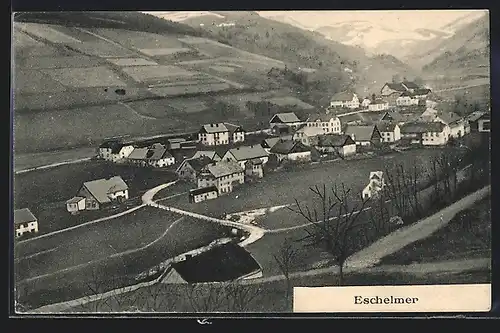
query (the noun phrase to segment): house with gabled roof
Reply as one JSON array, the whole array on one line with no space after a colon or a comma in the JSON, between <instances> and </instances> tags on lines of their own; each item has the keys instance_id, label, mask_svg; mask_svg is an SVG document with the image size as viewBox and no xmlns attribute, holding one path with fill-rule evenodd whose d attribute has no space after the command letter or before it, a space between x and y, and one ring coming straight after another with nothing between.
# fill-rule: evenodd
<instances>
[{"instance_id":1,"label":"house with gabled roof","mask_svg":"<svg viewBox=\"0 0 500 333\"><path fill-rule=\"evenodd\" d=\"M146 165L156 168L160 168L168 166L175 164L175 159L170 153L165 146L159 143L156 143L149 147L145 157Z\"/></svg>"},{"instance_id":2,"label":"house with gabled roof","mask_svg":"<svg viewBox=\"0 0 500 333\"><path fill-rule=\"evenodd\" d=\"M269 154L261 145L252 145L248 146L242 146L233 148L228 150L222 157L222 161L230 161L238 163L243 168L245 167L245 163L250 160L255 159L259 159L265 164L268 162Z\"/></svg>"},{"instance_id":3,"label":"house with gabled roof","mask_svg":"<svg viewBox=\"0 0 500 333\"><path fill-rule=\"evenodd\" d=\"M277 128L278 129L282 132L284 132L284 129L288 128L293 130L304 123L303 121L298 118L296 114L292 112L287 112L289 113L278 113L271 117L270 122L269 120L270 127L273 131Z\"/></svg>"},{"instance_id":4,"label":"house with gabled roof","mask_svg":"<svg viewBox=\"0 0 500 333\"><path fill-rule=\"evenodd\" d=\"M359 98L358 97L356 93L350 92L344 91L346 92L340 92L332 96L330 103L330 107L335 108L343 107L346 108L354 109L359 108L360 104Z\"/></svg>"},{"instance_id":5,"label":"house with gabled roof","mask_svg":"<svg viewBox=\"0 0 500 333\"><path fill-rule=\"evenodd\" d=\"M127 161L130 163L141 166L145 166L147 165L146 156L149 150L150 149L146 147L144 148L135 148L127 158Z\"/></svg>"},{"instance_id":6,"label":"house with gabled roof","mask_svg":"<svg viewBox=\"0 0 500 333\"><path fill-rule=\"evenodd\" d=\"M199 157L186 159L180 164L176 171L180 179L185 179L189 181L196 181L196 178L203 168L214 161L208 157L204 156Z\"/></svg>"},{"instance_id":7,"label":"house with gabled roof","mask_svg":"<svg viewBox=\"0 0 500 333\"><path fill-rule=\"evenodd\" d=\"M245 175L259 178L263 178L264 174L263 167L264 164L260 158L257 158L246 161L245 166Z\"/></svg>"},{"instance_id":8,"label":"house with gabled roof","mask_svg":"<svg viewBox=\"0 0 500 333\"><path fill-rule=\"evenodd\" d=\"M115 176L108 179L101 179L85 182L83 184L76 196L85 198L85 209L90 210L97 210L105 205L116 201L119 202L129 199L128 186L120 176Z\"/></svg>"},{"instance_id":9,"label":"house with gabled roof","mask_svg":"<svg viewBox=\"0 0 500 333\"><path fill-rule=\"evenodd\" d=\"M406 81L406 80L401 83L401 85L408 91L413 92L418 89L421 88L417 84L411 81Z\"/></svg>"},{"instance_id":10,"label":"house with gabled roof","mask_svg":"<svg viewBox=\"0 0 500 333\"><path fill-rule=\"evenodd\" d=\"M445 112L429 108L418 118L422 121L427 122L440 122L444 124L449 126L450 130L450 135L455 138L463 137L466 133L466 121L461 117L453 112Z\"/></svg>"},{"instance_id":11,"label":"house with gabled roof","mask_svg":"<svg viewBox=\"0 0 500 333\"><path fill-rule=\"evenodd\" d=\"M14 229L16 238L22 236L26 233L36 233L39 231L38 226L38 221L29 208L20 209L14 210Z\"/></svg>"},{"instance_id":12,"label":"house with gabled roof","mask_svg":"<svg viewBox=\"0 0 500 333\"><path fill-rule=\"evenodd\" d=\"M203 167L197 177L197 182L198 188L205 188L210 186L214 186L217 188L220 195L232 192L235 186L239 185L244 183L244 168L239 163L230 161L221 161L217 162L213 162Z\"/></svg>"},{"instance_id":13,"label":"house with gabled roof","mask_svg":"<svg viewBox=\"0 0 500 333\"><path fill-rule=\"evenodd\" d=\"M325 133L324 129L321 127L311 127L307 125L304 125L298 129L293 135L292 138L293 140L302 142L304 145L309 146L315 142L314 138ZM340 122L339 125L340 127Z\"/></svg>"},{"instance_id":14,"label":"house with gabled roof","mask_svg":"<svg viewBox=\"0 0 500 333\"><path fill-rule=\"evenodd\" d=\"M125 143L119 140L109 140L104 142L99 146L98 151L98 157L108 161L115 162L128 157L134 149L134 146L130 143Z\"/></svg>"},{"instance_id":15,"label":"house with gabled roof","mask_svg":"<svg viewBox=\"0 0 500 333\"><path fill-rule=\"evenodd\" d=\"M189 191L189 202L194 203L198 203L207 200L214 199L218 197L218 190L216 186L208 186L208 187L193 189Z\"/></svg>"},{"instance_id":16,"label":"house with gabled roof","mask_svg":"<svg viewBox=\"0 0 500 333\"><path fill-rule=\"evenodd\" d=\"M381 143L381 136L379 131L376 125L348 125L345 130L343 134L349 135L356 143L356 145L365 146L369 146L373 144Z\"/></svg>"},{"instance_id":17,"label":"house with gabled roof","mask_svg":"<svg viewBox=\"0 0 500 333\"><path fill-rule=\"evenodd\" d=\"M237 125L228 123L224 123L229 132L229 137L230 143L234 143L243 142L245 141L245 135L246 133L242 126Z\"/></svg>"},{"instance_id":18,"label":"house with gabled roof","mask_svg":"<svg viewBox=\"0 0 500 333\"><path fill-rule=\"evenodd\" d=\"M409 139L410 143L426 145L433 146L439 145L443 145L447 144L450 137L450 130L449 126L443 123L439 122L423 122L418 122L408 123L401 125L401 132L402 138Z\"/></svg>"},{"instance_id":19,"label":"house with gabled roof","mask_svg":"<svg viewBox=\"0 0 500 333\"><path fill-rule=\"evenodd\" d=\"M305 145L301 141L287 140L283 140L274 145L270 152L270 153L276 155L279 162L284 160L295 161L311 161L311 148Z\"/></svg>"},{"instance_id":20,"label":"house with gabled roof","mask_svg":"<svg viewBox=\"0 0 500 333\"><path fill-rule=\"evenodd\" d=\"M400 128L397 122L391 121L381 121L376 124L376 125L381 135L381 142L385 142L389 143L398 141L401 139L401 135Z\"/></svg>"},{"instance_id":21,"label":"house with gabled roof","mask_svg":"<svg viewBox=\"0 0 500 333\"><path fill-rule=\"evenodd\" d=\"M480 111L476 111L468 115L466 119L470 125L470 130L474 132L490 132L490 123L491 117L489 112Z\"/></svg>"},{"instance_id":22,"label":"house with gabled roof","mask_svg":"<svg viewBox=\"0 0 500 333\"><path fill-rule=\"evenodd\" d=\"M221 156L219 154L216 150L197 150L194 154L194 155L189 158L194 159L195 159L203 157L206 157L214 161L219 161L221 160Z\"/></svg>"},{"instance_id":23,"label":"house with gabled roof","mask_svg":"<svg viewBox=\"0 0 500 333\"><path fill-rule=\"evenodd\" d=\"M354 140L348 135L342 134L325 134L319 136L316 145L314 146L319 152L324 153L333 153L338 155L342 157L345 157L356 154L356 144Z\"/></svg>"},{"instance_id":24,"label":"house with gabled roof","mask_svg":"<svg viewBox=\"0 0 500 333\"><path fill-rule=\"evenodd\" d=\"M264 149L265 151L269 153L271 148L281 140L281 138L279 137L270 137L263 140L262 139L261 145Z\"/></svg>"},{"instance_id":25,"label":"house with gabled roof","mask_svg":"<svg viewBox=\"0 0 500 333\"><path fill-rule=\"evenodd\" d=\"M402 83L385 83L380 92L382 96L389 96L393 94L398 94L398 96L402 93L408 90L407 89Z\"/></svg>"},{"instance_id":26,"label":"house with gabled roof","mask_svg":"<svg viewBox=\"0 0 500 333\"><path fill-rule=\"evenodd\" d=\"M201 143L208 146L226 145L230 143L229 133L228 129L224 123L213 123L207 124L202 126L198 133L198 138Z\"/></svg>"},{"instance_id":27,"label":"house with gabled roof","mask_svg":"<svg viewBox=\"0 0 500 333\"><path fill-rule=\"evenodd\" d=\"M399 106L404 106L419 105L419 98L417 97L412 93L408 91L404 91L396 100L396 105Z\"/></svg>"}]
</instances>

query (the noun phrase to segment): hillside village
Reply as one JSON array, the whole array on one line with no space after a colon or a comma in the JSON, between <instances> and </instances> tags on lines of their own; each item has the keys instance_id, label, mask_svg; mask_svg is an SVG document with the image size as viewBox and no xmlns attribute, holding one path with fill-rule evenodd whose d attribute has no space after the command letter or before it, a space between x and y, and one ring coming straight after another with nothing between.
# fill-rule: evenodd
<instances>
[{"instance_id":1,"label":"hillside village","mask_svg":"<svg viewBox=\"0 0 500 333\"><path fill-rule=\"evenodd\" d=\"M224 123L206 124L196 133L189 133L182 137L170 136L162 142L144 144L117 140L103 142L97 149L98 158L114 163L135 165L140 167L175 170L179 178L194 184L186 200L196 203L232 193L234 187L257 181L272 170L280 169L286 164L314 163L368 156L387 149L399 151L417 147L438 147L447 145L473 131L490 132L490 113L476 112L465 119L452 112L440 112L439 101L429 89L421 87L412 82L406 81L398 83L385 83L379 95L361 99L354 93L342 92L332 97L330 106L325 110L317 110L302 121L294 112L274 114L269 120L269 126L249 133L237 124ZM118 176L119 185L112 181L103 179L93 181L96 190L79 191L79 195L67 201L67 211L73 214L81 210L98 209L99 205L128 199L127 186Z\"/></svg>"}]
</instances>

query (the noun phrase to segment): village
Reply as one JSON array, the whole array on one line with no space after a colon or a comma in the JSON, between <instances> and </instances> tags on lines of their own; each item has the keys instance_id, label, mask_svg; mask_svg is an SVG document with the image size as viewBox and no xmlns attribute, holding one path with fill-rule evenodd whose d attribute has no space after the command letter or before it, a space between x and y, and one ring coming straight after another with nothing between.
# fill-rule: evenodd
<instances>
[{"instance_id":1,"label":"village","mask_svg":"<svg viewBox=\"0 0 500 333\"><path fill-rule=\"evenodd\" d=\"M421 87L412 82L405 81L398 83L385 83L378 95L361 99L355 93L341 92L332 97L330 105L326 110L315 110L305 119L300 119L294 112L278 113L269 118L269 127L248 133L238 124L223 123L205 124L198 132L178 136L168 136L155 142L127 142L119 139L103 142L97 149L97 158L111 163L148 168L174 170L179 179L193 185L186 200L194 204L229 194L236 187L257 182L268 173L279 169L286 165L295 165L311 163L334 162L338 159L353 159L383 151L402 151L412 148L435 148L452 144L472 132L490 132L490 112L475 112L464 118L452 112L440 111L440 97L427 88ZM129 186L119 175L106 179L96 179L84 183L74 196L66 201L67 212L74 215L84 211L98 210L103 206L122 204L129 199ZM37 220L28 207L15 211L16 237L40 231ZM379 170L373 170L372 174L366 175L368 184L360 195L366 199L377 193L383 186L383 173Z\"/></svg>"}]
</instances>

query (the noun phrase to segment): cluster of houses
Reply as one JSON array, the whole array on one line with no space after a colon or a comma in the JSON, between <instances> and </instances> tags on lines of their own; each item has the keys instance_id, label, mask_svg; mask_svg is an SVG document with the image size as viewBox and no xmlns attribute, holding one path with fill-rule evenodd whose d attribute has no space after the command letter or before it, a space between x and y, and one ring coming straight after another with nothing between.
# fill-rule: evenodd
<instances>
[{"instance_id":1,"label":"cluster of houses","mask_svg":"<svg viewBox=\"0 0 500 333\"><path fill-rule=\"evenodd\" d=\"M387 110L396 106L420 106L435 107L439 99L431 94L431 90L427 88L419 86L412 81L405 81L397 83L385 83L381 89L379 96L374 95L370 97L366 97L361 100L354 92L341 92L333 96L330 102L330 108L334 109L339 108L345 108L353 110L361 108L370 111L380 111Z\"/></svg>"}]
</instances>

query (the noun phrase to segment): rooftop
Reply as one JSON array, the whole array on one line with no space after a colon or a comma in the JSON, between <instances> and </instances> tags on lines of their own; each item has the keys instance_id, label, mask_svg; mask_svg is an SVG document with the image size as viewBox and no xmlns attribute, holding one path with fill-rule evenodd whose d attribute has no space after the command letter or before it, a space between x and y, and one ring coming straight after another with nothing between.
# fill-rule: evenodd
<instances>
[{"instance_id":1,"label":"rooftop","mask_svg":"<svg viewBox=\"0 0 500 333\"><path fill-rule=\"evenodd\" d=\"M100 179L87 182L83 184L87 189L95 198L99 203L107 203L111 201L107 195L115 192L127 190L128 186L120 176L115 176L108 179Z\"/></svg>"},{"instance_id":2,"label":"rooftop","mask_svg":"<svg viewBox=\"0 0 500 333\"><path fill-rule=\"evenodd\" d=\"M67 204L73 203L77 203L85 199L84 197L83 197L78 196L74 197L66 201Z\"/></svg>"},{"instance_id":3,"label":"rooftop","mask_svg":"<svg viewBox=\"0 0 500 333\"><path fill-rule=\"evenodd\" d=\"M352 137L354 141L370 141L374 132L377 126L373 125L348 125L344 133Z\"/></svg>"},{"instance_id":4,"label":"rooftop","mask_svg":"<svg viewBox=\"0 0 500 333\"><path fill-rule=\"evenodd\" d=\"M264 157L269 155L264 149L261 145L252 145L250 146L243 146L230 149L229 151L234 157L237 161L242 161L255 158L259 158Z\"/></svg>"},{"instance_id":5,"label":"rooftop","mask_svg":"<svg viewBox=\"0 0 500 333\"><path fill-rule=\"evenodd\" d=\"M199 188L190 190L189 193L189 194L195 196L193 195L198 195L213 192L218 192L218 190L216 186L208 186L210 187Z\"/></svg>"},{"instance_id":6,"label":"rooftop","mask_svg":"<svg viewBox=\"0 0 500 333\"><path fill-rule=\"evenodd\" d=\"M336 94L331 98L331 101L352 101L354 97L357 95L351 92L341 92Z\"/></svg>"},{"instance_id":7,"label":"rooftop","mask_svg":"<svg viewBox=\"0 0 500 333\"><path fill-rule=\"evenodd\" d=\"M148 152L148 148L135 148L128 157L128 159L145 159Z\"/></svg>"},{"instance_id":8,"label":"rooftop","mask_svg":"<svg viewBox=\"0 0 500 333\"><path fill-rule=\"evenodd\" d=\"M216 178L222 177L245 171L243 169L238 163L234 162L221 161L215 163L209 164L205 166L204 171L205 169L209 172Z\"/></svg>"},{"instance_id":9,"label":"rooftop","mask_svg":"<svg viewBox=\"0 0 500 333\"><path fill-rule=\"evenodd\" d=\"M36 218L28 208L22 208L24 209L19 209L14 211L14 224L19 224L37 221L37 219Z\"/></svg>"},{"instance_id":10,"label":"rooftop","mask_svg":"<svg viewBox=\"0 0 500 333\"><path fill-rule=\"evenodd\" d=\"M320 135L318 138L318 146L325 147L341 147L347 144L353 144L355 143L349 135L341 134L323 134L325 135Z\"/></svg>"},{"instance_id":11,"label":"rooftop","mask_svg":"<svg viewBox=\"0 0 500 333\"><path fill-rule=\"evenodd\" d=\"M285 154L285 155L293 153L306 152L310 151L310 148L306 146L302 143L300 141L286 140L285 141L281 141L279 142L271 148L270 152L272 153L279 154Z\"/></svg>"},{"instance_id":12,"label":"rooftop","mask_svg":"<svg viewBox=\"0 0 500 333\"><path fill-rule=\"evenodd\" d=\"M412 133L430 133L428 132L438 133L442 132L445 126L447 126L440 122L414 122L412 123L407 123L401 126L401 133L411 134Z\"/></svg>"},{"instance_id":13,"label":"rooftop","mask_svg":"<svg viewBox=\"0 0 500 333\"><path fill-rule=\"evenodd\" d=\"M291 112L287 113L278 113L273 116L270 121L271 122L277 122L276 120L281 123L291 123L300 122L300 120L295 113Z\"/></svg>"},{"instance_id":14,"label":"rooftop","mask_svg":"<svg viewBox=\"0 0 500 333\"><path fill-rule=\"evenodd\" d=\"M228 128L222 123L216 123L214 124L209 124L203 125L200 131L200 132L205 133L212 133L227 132L228 130Z\"/></svg>"},{"instance_id":15,"label":"rooftop","mask_svg":"<svg viewBox=\"0 0 500 333\"><path fill-rule=\"evenodd\" d=\"M397 126L397 123L393 121L380 121L380 122L376 124L377 128L380 132L392 132L394 131L396 126Z\"/></svg>"}]
</instances>

